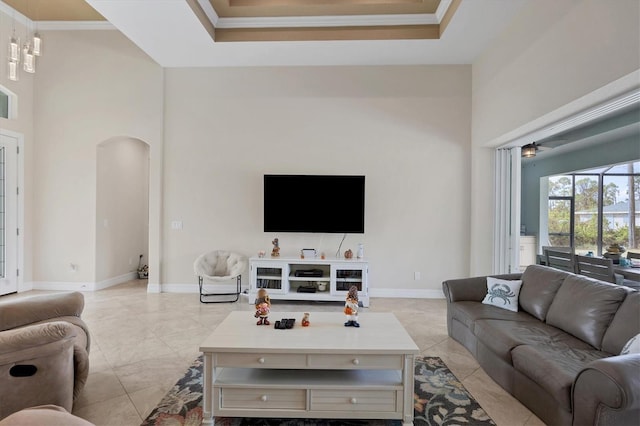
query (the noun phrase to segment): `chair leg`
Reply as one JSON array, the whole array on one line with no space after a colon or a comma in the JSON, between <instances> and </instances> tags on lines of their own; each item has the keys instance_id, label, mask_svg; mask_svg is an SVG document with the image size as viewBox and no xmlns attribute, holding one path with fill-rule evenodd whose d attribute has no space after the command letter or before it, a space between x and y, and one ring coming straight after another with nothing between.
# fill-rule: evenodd
<instances>
[{"instance_id":1,"label":"chair leg","mask_svg":"<svg viewBox=\"0 0 640 426\"><path fill-rule=\"evenodd\" d=\"M239 296L241 292L241 275L238 275L236 279L236 292L230 293L203 293L203 282L204 280L202 276L198 277L199 288L200 300L201 303L231 303L239 301ZM225 300L205 300L205 298L210 297L215 297L217 296L235 296L235 299Z\"/></svg>"}]
</instances>

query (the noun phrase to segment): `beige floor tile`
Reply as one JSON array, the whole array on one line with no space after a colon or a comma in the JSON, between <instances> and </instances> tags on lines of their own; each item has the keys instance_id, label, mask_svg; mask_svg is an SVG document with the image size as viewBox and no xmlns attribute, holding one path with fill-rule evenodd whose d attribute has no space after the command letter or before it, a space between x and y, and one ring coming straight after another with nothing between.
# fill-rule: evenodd
<instances>
[{"instance_id":1,"label":"beige floor tile","mask_svg":"<svg viewBox=\"0 0 640 426\"><path fill-rule=\"evenodd\" d=\"M496 383L480 368L473 374L462 380L463 384L496 423L499 426L516 426L525 425L532 415L530 411L517 400L506 392Z\"/></svg>"},{"instance_id":2,"label":"beige floor tile","mask_svg":"<svg viewBox=\"0 0 640 426\"><path fill-rule=\"evenodd\" d=\"M144 420L158 404L160 400L164 397L169 390L169 387L165 388L160 386L153 386L130 393L129 395L140 417Z\"/></svg>"},{"instance_id":3,"label":"beige floor tile","mask_svg":"<svg viewBox=\"0 0 640 426\"><path fill-rule=\"evenodd\" d=\"M162 357L148 359L114 368L115 373L125 389L129 393L153 386L160 386L164 388L168 388L174 384L179 378L183 376L188 367L182 358L175 355Z\"/></svg>"},{"instance_id":4,"label":"beige floor tile","mask_svg":"<svg viewBox=\"0 0 640 426\"><path fill-rule=\"evenodd\" d=\"M138 426L142 422L142 418L138 413L133 403L127 395L121 396L73 410L73 414L85 419L97 426Z\"/></svg>"},{"instance_id":5,"label":"beige floor tile","mask_svg":"<svg viewBox=\"0 0 640 426\"><path fill-rule=\"evenodd\" d=\"M114 367L124 366L138 361L142 361L163 356L173 355L176 353L160 339L154 336L150 336L138 341L134 344L128 344L123 346L107 347L101 346L104 355L108 362Z\"/></svg>"},{"instance_id":6,"label":"beige floor tile","mask_svg":"<svg viewBox=\"0 0 640 426\"><path fill-rule=\"evenodd\" d=\"M74 408L81 408L96 403L105 401L119 396L126 395L125 389L112 369L95 372L91 372L88 377L85 387L74 404Z\"/></svg>"}]
</instances>

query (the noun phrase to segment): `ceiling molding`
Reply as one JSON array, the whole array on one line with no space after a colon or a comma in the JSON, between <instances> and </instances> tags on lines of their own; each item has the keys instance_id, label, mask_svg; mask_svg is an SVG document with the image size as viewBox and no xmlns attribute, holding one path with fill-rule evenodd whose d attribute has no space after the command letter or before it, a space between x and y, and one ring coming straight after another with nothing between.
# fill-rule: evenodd
<instances>
[{"instance_id":1,"label":"ceiling molding","mask_svg":"<svg viewBox=\"0 0 640 426\"><path fill-rule=\"evenodd\" d=\"M442 20L449 9L453 0L441 0L435 13L435 16L439 24Z\"/></svg>"},{"instance_id":2,"label":"ceiling molding","mask_svg":"<svg viewBox=\"0 0 640 426\"><path fill-rule=\"evenodd\" d=\"M34 23L27 17L18 11L14 9L10 6L1 1L0 2L0 11L21 24L27 26Z\"/></svg>"},{"instance_id":3,"label":"ceiling molding","mask_svg":"<svg viewBox=\"0 0 640 426\"><path fill-rule=\"evenodd\" d=\"M205 13L209 19L209 20L214 26L214 28L217 24L219 17L217 13L214 9L210 1L208 0L197 0L200 5L200 6Z\"/></svg>"},{"instance_id":4,"label":"ceiling molding","mask_svg":"<svg viewBox=\"0 0 640 426\"><path fill-rule=\"evenodd\" d=\"M322 27L342 27L365 26L386 26L419 25L434 25L439 23L435 14L408 14L404 15L364 15L342 16L310 16L288 17L258 17L236 18L219 18L216 27L225 29L246 28L302 28L309 27L313 28Z\"/></svg>"}]
</instances>

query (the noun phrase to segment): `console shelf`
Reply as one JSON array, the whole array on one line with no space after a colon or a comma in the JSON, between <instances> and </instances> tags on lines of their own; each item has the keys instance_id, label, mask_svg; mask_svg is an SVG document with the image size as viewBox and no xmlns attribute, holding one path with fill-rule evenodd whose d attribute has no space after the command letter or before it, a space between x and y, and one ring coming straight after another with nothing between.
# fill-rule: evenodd
<instances>
[{"instance_id":1,"label":"console shelf","mask_svg":"<svg viewBox=\"0 0 640 426\"><path fill-rule=\"evenodd\" d=\"M255 257L250 259L250 280L249 303L254 303L257 292L260 288L266 288L272 300L336 301L341 302L345 300L349 287L356 285L359 292L359 300L365 308L369 306L368 280L368 262L362 259L307 259L279 257L275 258L261 258Z\"/></svg>"}]
</instances>

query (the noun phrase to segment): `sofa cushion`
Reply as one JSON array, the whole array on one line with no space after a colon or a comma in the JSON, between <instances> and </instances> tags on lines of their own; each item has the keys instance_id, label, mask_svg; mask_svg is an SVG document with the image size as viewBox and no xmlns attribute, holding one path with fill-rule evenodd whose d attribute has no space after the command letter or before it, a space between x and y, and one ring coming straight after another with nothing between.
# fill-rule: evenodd
<instances>
[{"instance_id":1,"label":"sofa cushion","mask_svg":"<svg viewBox=\"0 0 640 426\"><path fill-rule=\"evenodd\" d=\"M532 265L527 267L523 274L522 279L523 283L520 292L520 305L522 309L540 320L544 321L550 306L558 290L569 273L552 268L538 265Z\"/></svg>"},{"instance_id":2,"label":"sofa cushion","mask_svg":"<svg viewBox=\"0 0 640 426\"><path fill-rule=\"evenodd\" d=\"M566 410L571 412L571 391L572 385L578 373L590 362L610 356L609 354L594 349L574 348L569 348L558 346L536 345L522 345L513 349L512 358L514 368L535 382L544 389Z\"/></svg>"},{"instance_id":3,"label":"sofa cushion","mask_svg":"<svg viewBox=\"0 0 640 426\"><path fill-rule=\"evenodd\" d=\"M511 354L512 350L521 345L536 345L554 347L560 350L573 348L580 349L593 349L590 345L559 329L539 321L535 320L524 322L518 322L488 319L476 320L474 333L478 339L495 354L508 363L512 363Z\"/></svg>"},{"instance_id":4,"label":"sofa cushion","mask_svg":"<svg viewBox=\"0 0 640 426\"><path fill-rule=\"evenodd\" d=\"M620 306L605 333L602 343L602 350L614 354L619 354L627 341L633 336L640 333L640 291L629 290L625 299Z\"/></svg>"},{"instance_id":5,"label":"sofa cushion","mask_svg":"<svg viewBox=\"0 0 640 426\"><path fill-rule=\"evenodd\" d=\"M492 306L470 301L462 301L449 304L448 307L452 317L463 324L474 333L475 322L479 319L498 319L508 321L516 321L539 322L534 318L525 312L515 312L509 311Z\"/></svg>"},{"instance_id":6,"label":"sofa cushion","mask_svg":"<svg viewBox=\"0 0 640 426\"><path fill-rule=\"evenodd\" d=\"M546 318L546 322L567 332L590 344L600 350L604 334L620 305L625 298L627 292L624 287L619 286L576 275L568 275L556 295L550 307Z\"/></svg>"},{"instance_id":7,"label":"sofa cushion","mask_svg":"<svg viewBox=\"0 0 640 426\"><path fill-rule=\"evenodd\" d=\"M520 288L522 284L522 280L506 280L493 277L487 277L487 293L482 303L515 312L518 312L518 303Z\"/></svg>"}]
</instances>

